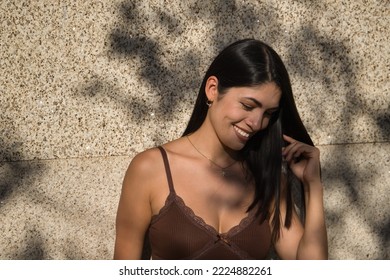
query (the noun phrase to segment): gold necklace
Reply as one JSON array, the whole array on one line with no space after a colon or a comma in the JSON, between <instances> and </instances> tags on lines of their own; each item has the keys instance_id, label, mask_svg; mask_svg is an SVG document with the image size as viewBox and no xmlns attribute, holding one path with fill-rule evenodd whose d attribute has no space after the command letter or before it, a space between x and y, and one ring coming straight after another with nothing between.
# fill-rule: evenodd
<instances>
[{"instance_id":1,"label":"gold necklace","mask_svg":"<svg viewBox=\"0 0 390 280\"><path fill-rule=\"evenodd\" d=\"M226 170L235 164L238 161L235 161L227 166L225 167L223 167L218 164L214 161L205 155L193 144L188 135L186 137L195 150L202 156L208 160L213 164L220 169L221 169L221 173L224 177L228 175Z\"/></svg>"}]
</instances>

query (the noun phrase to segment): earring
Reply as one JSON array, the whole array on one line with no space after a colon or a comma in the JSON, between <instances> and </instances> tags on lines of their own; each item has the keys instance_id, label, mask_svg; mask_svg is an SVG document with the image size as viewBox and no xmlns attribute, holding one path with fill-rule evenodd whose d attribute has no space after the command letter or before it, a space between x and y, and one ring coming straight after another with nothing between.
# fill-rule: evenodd
<instances>
[{"instance_id":1,"label":"earring","mask_svg":"<svg viewBox=\"0 0 390 280\"><path fill-rule=\"evenodd\" d=\"M213 102L209 100L207 100L206 103L206 105L210 108Z\"/></svg>"}]
</instances>

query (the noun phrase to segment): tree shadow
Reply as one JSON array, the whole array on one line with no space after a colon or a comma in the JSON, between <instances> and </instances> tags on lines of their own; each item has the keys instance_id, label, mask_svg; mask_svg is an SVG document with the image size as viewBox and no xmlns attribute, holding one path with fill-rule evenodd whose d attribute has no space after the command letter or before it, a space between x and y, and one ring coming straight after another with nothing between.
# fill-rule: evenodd
<instances>
[{"instance_id":1,"label":"tree shadow","mask_svg":"<svg viewBox=\"0 0 390 280\"><path fill-rule=\"evenodd\" d=\"M162 37L172 39L182 36L189 22L183 22L182 18L176 14L170 14L166 7L148 6L149 14L145 13L144 9L146 4L139 0L127 1L122 2L118 7L119 15L119 20L108 37L109 51L108 56L118 59L124 59L131 70L136 72L138 80L147 82L156 97L153 104L146 102L144 98L137 93L137 89L130 89L130 96L119 89L102 77L97 77L88 85L79 92L85 96L96 96L98 91L118 104L128 114L142 124L150 122L150 111L162 122L168 122L173 120L178 110L182 110L182 100L195 100L203 73L197 73L201 67L202 54L188 47L183 47L178 54L166 43L162 43ZM255 13L253 7L249 4L239 8L233 0L226 1L220 0L210 5L206 5L201 1L194 1L181 6L186 13L187 20L201 20L205 18L212 21L214 26L210 31L211 43L208 47L214 50L215 54L224 46L242 36L239 31L244 29L248 31L245 37L254 37L250 30L259 27L266 32L268 24L276 26L275 14L272 9L263 9L260 15ZM161 136L157 130L151 138L158 146L164 142ZM162 33L155 36L146 35L144 31L154 28ZM280 28L275 28L270 31L280 34ZM215 14L220 14L217 19Z\"/></svg>"},{"instance_id":2,"label":"tree shadow","mask_svg":"<svg viewBox=\"0 0 390 280\"><path fill-rule=\"evenodd\" d=\"M157 113L162 123L173 118L181 100L188 92L196 91L200 81L199 77L194 77L182 69L188 69L194 73L200 66L202 59L199 54L187 48L182 50L181 59L173 59L174 63L170 64L165 63L178 54L172 52L168 46L163 44L159 37L144 34L144 30L153 21L152 27L162 32L159 36L167 36L171 38L183 36L185 28L180 16L170 14L168 10L157 7L150 7L151 14L146 14L141 6L142 1L123 1L118 9L120 20L118 24L109 35L110 53L115 58L125 58L130 68L134 60L140 61L141 65L136 71L138 78L148 83L156 93L158 105ZM324 86L324 94L321 98L325 105L312 106L315 110L314 126L326 127L330 118L326 101L330 99L343 98L343 102L336 109L341 117L337 133L333 135L332 144L345 144L343 139L352 139L353 135L349 132L356 130L356 116L364 116L377 124L383 139L390 139L389 113L378 112L373 108L367 107L359 92L354 59L350 55L351 51L346 44L332 36L320 36L318 31L309 23L301 27L300 32L292 35L290 50L285 59L291 70L304 80L314 80ZM270 6L265 4L265 8L258 12L251 5L239 6L232 0L219 0L209 6L200 1L193 1L188 5L181 3L190 20L206 19L212 23L209 36L212 42L208 47L213 48L215 52L234 40L261 34L272 45L276 44L279 38L283 38L283 28L276 18L277 12ZM343 146L338 146L332 153L331 158L337 158L339 166L343 166L346 173L339 174L337 167L330 166L324 169L326 173L340 175L335 180L346 186L350 202L358 206L364 204L364 200L356 186L361 185L360 179L370 180L366 174L355 175L351 158L343 157ZM119 91L110 91L115 93L108 96L142 123L147 119L150 108L141 97L135 94L127 98ZM93 95L109 83L99 76L82 93L86 95ZM388 230L383 226L371 223L370 226L381 239L384 245L388 244ZM308 1L302 1L312 13L321 13L320 6ZM342 213L332 213L329 221L336 221ZM311 59L317 60L321 54L321 64L313 64ZM154 138L161 141L156 132ZM381 255L386 258L386 253ZM370 221L368 216L365 220Z\"/></svg>"},{"instance_id":3,"label":"tree shadow","mask_svg":"<svg viewBox=\"0 0 390 280\"><path fill-rule=\"evenodd\" d=\"M185 93L196 88L197 84L186 69L196 69L199 65L199 61L196 54L191 50L186 50L179 60L174 61L174 64L168 65L165 60L174 55L171 50L154 39L146 36L142 33L147 16L140 11L134 3L138 1L124 1L119 8L120 16L123 21L120 28L113 30L109 36L110 48L110 53L116 57L126 57L129 67L132 67L132 60L140 58L142 64L136 71L140 80L147 81L159 98L157 109L157 114L165 120L171 119L178 104L182 100ZM162 30L171 36L179 36L182 32L179 20L166 13L164 10L154 7L155 11L154 18L163 27ZM129 106L144 104L143 100L139 97L132 96ZM134 116L141 120L146 117L145 114L137 114ZM122 103L121 96L110 96Z\"/></svg>"},{"instance_id":4,"label":"tree shadow","mask_svg":"<svg viewBox=\"0 0 390 280\"><path fill-rule=\"evenodd\" d=\"M18 160L19 150L8 146L4 143L5 141L0 138L0 147L2 147L1 156L2 154L2 159L0 159L0 199L1 203L0 206L0 210L6 204L8 199L14 192L19 191L23 191L29 187L27 186L23 186L22 182L25 178L41 172L45 168L41 165L32 163L28 165L24 164L22 161Z\"/></svg>"},{"instance_id":5,"label":"tree shadow","mask_svg":"<svg viewBox=\"0 0 390 280\"><path fill-rule=\"evenodd\" d=\"M6 215L10 213L4 213L8 203L11 203L19 194L29 192L31 184L24 184L26 178L38 176L36 174L41 174L45 168L44 166L33 162L28 163L20 161L14 161L12 149L7 149L7 147L2 146L4 149L3 155L5 155L3 162L0 162L0 211ZM25 228L22 232L15 232L9 242L9 244L13 242L20 242L19 238L24 234L26 235L27 243L24 251L12 255L12 252L7 252L7 254L11 253L11 259L28 259L32 260L43 259L44 255L43 245L44 245L42 240L37 233ZM16 216L12 217L10 216L6 219L16 219L21 218ZM33 226L32 222L25 225L28 227ZM4 252L4 251L0 253L0 258L5 258L5 255L1 256ZM16 215L16 213L12 213L12 215Z\"/></svg>"},{"instance_id":6,"label":"tree shadow","mask_svg":"<svg viewBox=\"0 0 390 280\"><path fill-rule=\"evenodd\" d=\"M40 236L39 233L35 233L35 235L28 236L28 240L26 244L26 248L19 257L19 255L13 257L13 259L28 260L41 260L45 259L45 255L44 248L45 245L44 242ZM30 230L30 234L32 234Z\"/></svg>"},{"instance_id":7,"label":"tree shadow","mask_svg":"<svg viewBox=\"0 0 390 280\"><path fill-rule=\"evenodd\" d=\"M330 107L325 105L328 99L332 99L338 96L344 97L346 102L339 105L341 120L338 129L340 138L339 140L336 134L332 144L345 144L341 139L353 139L353 135L348 133L355 131L356 124L356 116L362 116L367 117L376 123L383 139L389 139L389 113L379 113L373 108L368 108L362 98L359 91L356 72L353 65L356 64L353 58L348 55L352 51L342 42L329 37L319 36L317 31L311 26L302 27L302 36L297 37L288 57L289 59L291 68L303 78L317 81L326 86L326 91L320 105L315 107L315 113L318 118L316 119L318 127L325 127L332 116L327 115L326 111ZM343 185L347 187L349 201L354 205L362 209L369 206L365 204L365 198L357 187L368 185L375 171L369 165L364 171L360 170L358 174L354 169L353 163L354 159L346 156L342 145L337 145L332 152L331 158L337 159L339 164L325 168L325 173L336 176L335 180L341 181ZM371 229L381 241L382 246L386 247L389 241L388 230L388 223L381 225L372 222L368 214L363 211L363 214ZM324 62L320 65L314 65L310 59L315 55L306 49L309 44L315 48L320 54ZM381 250L381 258L386 259L388 255L385 250ZM358 252L360 256L367 255L363 252ZM342 166L342 170L338 169ZM341 215L344 213L337 213Z\"/></svg>"},{"instance_id":8,"label":"tree shadow","mask_svg":"<svg viewBox=\"0 0 390 280\"><path fill-rule=\"evenodd\" d=\"M385 113L381 113L377 114L376 121L377 126L379 127L382 134L383 139L387 139L387 141L390 140L390 113L383 112ZM389 104L387 111L390 111L390 106Z\"/></svg>"}]
</instances>

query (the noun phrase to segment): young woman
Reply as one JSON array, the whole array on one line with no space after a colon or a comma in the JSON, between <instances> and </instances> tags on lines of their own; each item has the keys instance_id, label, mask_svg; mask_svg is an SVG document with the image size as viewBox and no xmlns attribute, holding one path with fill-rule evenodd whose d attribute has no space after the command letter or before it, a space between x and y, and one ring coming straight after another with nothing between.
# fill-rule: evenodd
<instances>
[{"instance_id":1,"label":"young woman","mask_svg":"<svg viewBox=\"0 0 390 280\"><path fill-rule=\"evenodd\" d=\"M272 247L281 259L327 259L328 249L323 204L323 190L320 173L319 149L315 148L298 114L293 97L288 74L279 56L271 47L257 40L247 39L232 43L217 56L206 73L188 126L181 138L136 155L129 166L125 176L117 215L114 259L141 259L145 242L151 245L151 259L263 259L268 257ZM292 185L298 179L302 187L304 200L303 222L298 216L292 196Z\"/></svg>"}]
</instances>

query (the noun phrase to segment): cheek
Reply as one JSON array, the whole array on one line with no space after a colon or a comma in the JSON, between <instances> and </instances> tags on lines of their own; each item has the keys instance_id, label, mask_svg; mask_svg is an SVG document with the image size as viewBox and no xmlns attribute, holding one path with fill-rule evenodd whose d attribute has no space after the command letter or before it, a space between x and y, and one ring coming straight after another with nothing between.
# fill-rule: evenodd
<instances>
[{"instance_id":1,"label":"cheek","mask_svg":"<svg viewBox=\"0 0 390 280\"><path fill-rule=\"evenodd\" d=\"M237 122L237 121L241 121L247 118L247 114L246 114L241 111L236 109L232 109L229 113L228 116L231 120Z\"/></svg>"},{"instance_id":2,"label":"cheek","mask_svg":"<svg viewBox=\"0 0 390 280\"><path fill-rule=\"evenodd\" d=\"M234 122L240 121L246 117L246 115L241 108L237 108L237 106L235 106L229 105L231 106L226 106L222 108L219 111L219 115L226 120Z\"/></svg>"}]
</instances>

